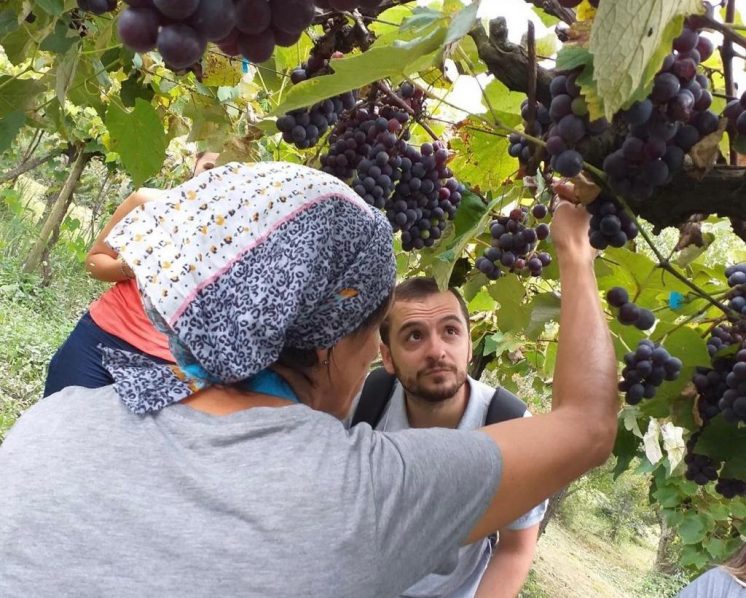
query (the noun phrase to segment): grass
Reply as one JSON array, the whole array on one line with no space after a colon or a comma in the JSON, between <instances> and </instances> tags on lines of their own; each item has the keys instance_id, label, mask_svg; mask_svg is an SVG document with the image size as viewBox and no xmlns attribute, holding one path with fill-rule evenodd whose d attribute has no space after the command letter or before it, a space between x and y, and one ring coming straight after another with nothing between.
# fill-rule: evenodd
<instances>
[{"instance_id":1,"label":"grass","mask_svg":"<svg viewBox=\"0 0 746 598\"><path fill-rule=\"evenodd\" d=\"M21 413L41 397L48 363L55 351L64 341L91 300L101 292L102 286L87 277L81 265L60 252L53 254L52 259L55 275L50 285L44 288L39 277L21 273L21 259L5 257L0 261L0 366L4 374L0 379L0 442Z\"/></svg>"},{"instance_id":2,"label":"grass","mask_svg":"<svg viewBox=\"0 0 746 598\"><path fill-rule=\"evenodd\" d=\"M654 538L637 541L623 541L616 545L599 536L590 534L585 530L573 530L556 521L552 521L539 541L532 571L519 598L663 598L674 597L685 581L683 577L663 575L653 570L656 548Z\"/></svg>"}]
</instances>

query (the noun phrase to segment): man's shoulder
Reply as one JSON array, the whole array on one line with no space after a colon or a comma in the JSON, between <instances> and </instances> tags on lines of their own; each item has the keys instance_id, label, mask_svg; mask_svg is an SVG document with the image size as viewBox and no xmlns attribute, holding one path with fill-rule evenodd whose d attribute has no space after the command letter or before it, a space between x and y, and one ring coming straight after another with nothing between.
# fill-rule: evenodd
<instances>
[{"instance_id":1,"label":"man's shoulder","mask_svg":"<svg viewBox=\"0 0 746 598\"><path fill-rule=\"evenodd\" d=\"M502 401L504 405L506 401L510 402L510 416L505 419L510 419L514 417L526 417L532 415L524 402L512 392L500 386L495 387L469 377L468 378L470 388L471 398L473 398L484 407L484 418L482 424L486 424L490 407L492 404L493 400Z\"/></svg>"}]
</instances>

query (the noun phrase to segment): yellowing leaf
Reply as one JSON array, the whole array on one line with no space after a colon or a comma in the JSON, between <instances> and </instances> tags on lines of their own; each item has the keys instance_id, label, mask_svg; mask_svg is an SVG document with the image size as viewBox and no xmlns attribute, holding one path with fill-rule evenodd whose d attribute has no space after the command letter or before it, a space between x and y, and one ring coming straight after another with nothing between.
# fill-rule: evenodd
<instances>
[{"instance_id":1,"label":"yellowing leaf","mask_svg":"<svg viewBox=\"0 0 746 598\"><path fill-rule=\"evenodd\" d=\"M228 57L222 54L215 52L207 52L203 58L203 84L210 87L218 87L222 86L233 87L239 84L242 76L240 61Z\"/></svg>"},{"instance_id":2,"label":"yellowing leaf","mask_svg":"<svg viewBox=\"0 0 746 598\"><path fill-rule=\"evenodd\" d=\"M664 45L668 48L678 32L673 30L680 28L682 16L702 12L702 3L698 0L625 0L600 3L592 28L589 48L594 57L594 79L597 85L598 94L603 100L605 117L610 120L619 109L626 105L637 91L649 85L659 65L650 65ZM678 27L668 26L678 20Z\"/></svg>"},{"instance_id":3,"label":"yellowing leaf","mask_svg":"<svg viewBox=\"0 0 746 598\"><path fill-rule=\"evenodd\" d=\"M589 0L584 0L578 7L576 11L576 15L578 20L586 20L593 19L596 13L596 9L587 1Z\"/></svg>"}]
</instances>

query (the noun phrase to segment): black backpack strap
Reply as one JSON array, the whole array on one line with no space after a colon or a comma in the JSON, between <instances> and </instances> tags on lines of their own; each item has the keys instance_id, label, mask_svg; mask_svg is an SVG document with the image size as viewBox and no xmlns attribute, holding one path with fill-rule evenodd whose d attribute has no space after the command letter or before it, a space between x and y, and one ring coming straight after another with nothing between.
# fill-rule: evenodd
<instances>
[{"instance_id":1,"label":"black backpack strap","mask_svg":"<svg viewBox=\"0 0 746 598\"><path fill-rule=\"evenodd\" d=\"M524 417L527 408L526 404L512 393L502 387L498 387L492 397L487 413L485 421L487 425Z\"/></svg>"},{"instance_id":2,"label":"black backpack strap","mask_svg":"<svg viewBox=\"0 0 746 598\"><path fill-rule=\"evenodd\" d=\"M485 421L487 425L524 417L527 408L526 404L512 393L502 387L498 387L495 391L489 405ZM493 551L498 539L496 533L488 536Z\"/></svg>"},{"instance_id":3,"label":"black backpack strap","mask_svg":"<svg viewBox=\"0 0 746 598\"><path fill-rule=\"evenodd\" d=\"M373 370L368 376L364 384L358 404L353 417L351 425L354 426L362 422L367 422L373 429L378 424L392 395L397 380L395 376L388 373L383 367Z\"/></svg>"}]
</instances>

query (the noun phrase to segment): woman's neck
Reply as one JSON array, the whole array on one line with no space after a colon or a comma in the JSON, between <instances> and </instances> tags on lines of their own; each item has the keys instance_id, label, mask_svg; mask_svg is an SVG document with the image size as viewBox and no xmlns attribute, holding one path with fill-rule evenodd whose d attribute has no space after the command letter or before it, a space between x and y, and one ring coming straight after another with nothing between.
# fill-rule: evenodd
<instances>
[{"instance_id":1,"label":"woman's neck","mask_svg":"<svg viewBox=\"0 0 746 598\"><path fill-rule=\"evenodd\" d=\"M211 387L196 393L181 401L181 403L201 412L216 416L225 416L241 411L257 407L285 407L295 404L291 401L264 394L223 387Z\"/></svg>"},{"instance_id":2,"label":"woman's neck","mask_svg":"<svg viewBox=\"0 0 746 598\"><path fill-rule=\"evenodd\" d=\"M293 401L263 393L222 386L213 386L198 392L183 400L182 403L194 409L212 415L221 416L256 407L284 407L292 405ZM286 381L300 402L314 408L319 409L318 389L304 377L286 368L276 366L271 368Z\"/></svg>"}]
</instances>

